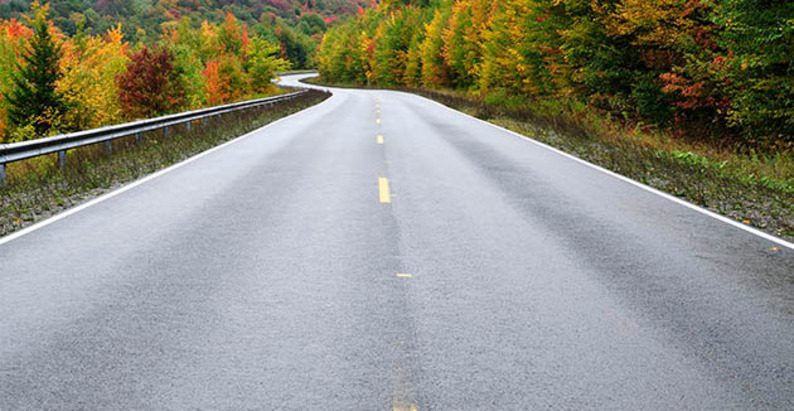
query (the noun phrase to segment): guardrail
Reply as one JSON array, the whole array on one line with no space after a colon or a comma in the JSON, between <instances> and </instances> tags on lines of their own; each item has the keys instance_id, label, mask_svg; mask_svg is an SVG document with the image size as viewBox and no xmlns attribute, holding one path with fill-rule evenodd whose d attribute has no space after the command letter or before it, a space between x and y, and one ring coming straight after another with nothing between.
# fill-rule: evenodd
<instances>
[{"instance_id":1,"label":"guardrail","mask_svg":"<svg viewBox=\"0 0 794 411\"><path fill-rule=\"evenodd\" d=\"M58 163L61 168L65 167L67 150L101 143L105 143L109 152L112 140L135 136L139 142L142 137L142 133L162 129L166 135L170 126L185 124L189 131L194 121L203 120L226 113L266 105L271 105L278 102L292 99L307 92L307 89L296 92L272 97L251 100L185 112L94 129L44 138L8 144L0 144L0 188L5 184L6 176L6 164L49 154L58 153Z\"/></svg>"}]
</instances>

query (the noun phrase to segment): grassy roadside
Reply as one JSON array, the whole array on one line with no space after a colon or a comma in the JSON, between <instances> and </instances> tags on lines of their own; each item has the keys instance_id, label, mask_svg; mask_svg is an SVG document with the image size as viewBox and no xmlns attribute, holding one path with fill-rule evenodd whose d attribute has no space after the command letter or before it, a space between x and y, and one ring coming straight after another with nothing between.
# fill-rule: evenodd
<instances>
[{"instance_id":1,"label":"grassy roadside","mask_svg":"<svg viewBox=\"0 0 794 411\"><path fill-rule=\"evenodd\" d=\"M575 116L570 114L542 115L530 111L490 104L481 99L450 91L397 88L427 97L450 107L514 131L645 184L682 198L692 203L791 241L794 240L794 153L765 154L751 151L741 152L733 148L676 138L669 133L638 128L628 128L594 115ZM341 87L362 87L350 84L329 84L315 77L310 83Z\"/></svg>"},{"instance_id":2,"label":"grassy roadside","mask_svg":"<svg viewBox=\"0 0 794 411\"><path fill-rule=\"evenodd\" d=\"M58 168L54 156L46 156L10 164L8 168L8 184L0 190L0 236L6 235L142 177L263 126L273 121L316 104L327 98L327 93L312 91L297 98L273 105L226 114L203 125L196 123L191 130L181 127L174 127L166 137L160 130L144 134L141 142L137 143L133 137L113 141L112 154L108 155L101 144L69 151L66 169L62 171Z\"/></svg>"}]
</instances>

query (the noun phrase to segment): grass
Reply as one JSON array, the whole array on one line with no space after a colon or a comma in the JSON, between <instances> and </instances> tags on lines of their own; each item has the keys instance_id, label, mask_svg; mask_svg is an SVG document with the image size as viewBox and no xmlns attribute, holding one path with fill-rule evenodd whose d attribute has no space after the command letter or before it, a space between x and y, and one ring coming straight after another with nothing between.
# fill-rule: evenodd
<instances>
[{"instance_id":1,"label":"grass","mask_svg":"<svg viewBox=\"0 0 794 411\"><path fill-rule=\"evenodd\" d=\"M45 156L9 164L7 184L0 191L0 236L10 233L146 175L166 167L253 130L273 121L318 103L329 96L325 93L313 90L304 95L270 106L265 106L225 114L209 121L204 126L196 122L190 130L185 127L172 127L167 137L160 131L145 133L139 143L132 137L114 140L112 144L112 154L108 153L103 145L99 144L69 151L66 168L62 170L58 167L55 155Z\"/></svg>"},{"instance_id":2,"label":"grass","mask_svg":"<svg viewBox=\"0 0 794 411\"><path fill-rule=\"evenodd\" d=\"M794 154L790 151L767 153L713 141L699 141L695 139L675 136L671 133L637 124L630 127L593 112L562 109L558 106L531 110L524 104L498 104L485 99L448 90L432 90L399 88L434 100L448 106L514 131L641 182L733 219L789 240L794 240ZM351 84L329 84L316 77L312 83L345 87L361 87Z\"/></svg>"}]
</instances>

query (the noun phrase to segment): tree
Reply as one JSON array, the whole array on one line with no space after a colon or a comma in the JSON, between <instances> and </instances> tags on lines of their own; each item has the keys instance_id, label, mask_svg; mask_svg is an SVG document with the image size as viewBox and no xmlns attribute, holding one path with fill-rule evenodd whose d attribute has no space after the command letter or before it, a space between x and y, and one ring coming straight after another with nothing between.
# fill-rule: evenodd
<instances>
[{"instance_id":1,"label":"tree","mask_svg":"<svg viewBox=\"0 0 794 411\"><path fill-rule=\"evenodd\" d=\"M64 110L64 103L62 95L56 90L56 83L61 78L60 65L61 51L60 47L53 38L50 25L47 19L48 5L44 5L34 2L32 12L33 16L29 19L33 32L27 51L23 57L23 62L13 80L14 86L10 94L5 96L8 102L8 117L10 125L17 127L32 125L37 135L44 135L51 131Z\"/></svg>"},{"instance_id":2,"label":"tree","mask_svg":"<svg viewBox=\"0 0 794 411\"><path fill-rule=\"evenodd\" d=\"M218 34L218 39L222 52L240 55L243 53L248 41L247 29L241 26L233 14L227 12L223 24L219 27Z\"/></svg>"},{"instance_id":3,"label":"tree","mask_svg":"<svg viewBox=\"0 0 794 411\"><path fill-rule=\"evenodd\" d=\"M389 85L398 85L402 84L406 63L406 56L410 39L408 16L414 12L413 8L407 7L390 13L379 25L375 33L375 46L372 65L375 80L380 84Z\"/></svg>"},{"instance_id":4,"label":"tree","mask_svg":"<svg viewBox=\"0 0 794 411\"><path fill-rule=\"evenodd\" d=\"M421 85L421 74L422 70L421 63L420 45L422 41L422 37L424 33L421 31L414 31L414 33L411 37L406 54L406 62L405 71L403 78L405 85L412 87L417 87Z\"/></svg>"},{"instance_id":5,"label":"tree","mask_svg":"<svg viewBox=\"0 0 794 411\"><path fill-rule=\"evenodd\" d=\"M319 70L330 81L455 88L470 91L502 105L531 105L533 110L548 113L570 112L575 114L583 110L604 115L628 124L672 127L693 136L743 137L743 143L790 151L794 142L794 2L752 0L493 0L384 0L373 10L361 10L355 18L329 29L318 51Z\"/></svg>"},{"instance_id":6,"label":"tree","mask_svg":"<svg viewBox=\"0 0 794 411\"><path fill-rule=\"evenodd\" d=\"M29 28L20 23L15 18L8 21L0 21L0 142L3 141L7 127L6 115L8 103L4 96L8 95L14 87L14 78L17 74L19 66L17 63L18 57L26 47L28 39L32 34Z\"/></svg>"},{"instance_id":7,"label":"tree","mask_svg":"<svg viewBox=\"0 0 794 411\"><path fill-rule=\"evenodd\" d=\"M56 86L63 95L68 108L63 117L62 123L67 130L76 130L95 127L120 122L123 118L122 108L119 101L118 88L114 86L115 78L126 70L128 60L127 51L127 43L123 41L123 37L120 25L109 30L104 36L91 36L84 38L76 38L64 43L61 64L63 75Z\"/></svg>"},{"instance_id":8,"label":"tree","mask_svg":"<svg viewBox=\"0 0 794 411\"><path fill-rule=\"evenodd\" d=\"M420 46L422 84L426 87L434 88L446 85L448 80L448 73L449 69L446 65L443 54L443 41L442 34L448 18L441 10L436 10L432 19L425 27L425 38Z\"/></svg>"},{"instance_id":9,"label":"tree","mask_svg":"<svg viewBox=\"0 0 794 411\"><path fill-rule=\"evenodd\" d=\"M152 51L147 47L143 47L140 51L132 55L128 64L126 72L116 77L119 90L119 97L123 108L128 118L148 118L179 110L186 106L186 95L179 71L175 68L172 54L166 49Z\"/></svg>"},{"instance_id":10,"label":"tree","mask_svg":"<svg viewBox=\"0 0 794 411\"><path fill-rule=\"evenodd\" d=\"M717 27L710 20L710 2L699 0L623 0L605 20L605 25L610 36L628 39L636 53L636 59L640 64L631 76L631 104L639 115L662 125L673 113L679 121L685 118L690 121L695 120L713 127L713 122L727 106L727 100L721 95L725 85L717 72L722 64L723 59L715 59L718 46L714 40Z\"/></svg>"},{"instance_id":11,"label":"tree","mask_svg":"<svg viewBox=\"0 0 794 411\"><path fill-rule=\"evenodd\" d=\"M735 0L717 1L716 22L724 27L720 42L729 52L727 58L731 106L727 118L732 125L742 130L753 141L768 139L783 141L794 146L794 1Z\"/></svg>"},{"instance_id":12,"label":"tree","mask_svg":"<svg viewBox=\"0 0 794 411\"><path fill-rule=\"evenodd\" d=\"M281 44L281 56L287 59L293 63L294 68L299 69L307 68L312 66L314 58L314 51L316 47L316 43L307 36L291 28L282 21L278 21L275 30L275 34L278 40Z\"/></svg>"},{"instance_id":13,"label":"tree","mask_svg":"<svg viewBox=\"0 0 794 411\"><path fill-rule=\"evenodd\" d=\"M230 54L223 54L208 62L203 73L206 80L206 90L209 105L216 105L230 102L238 100L242 97L245 86L245 74L243 70L242 64L239 58Z\"/></svg>"},{"instance_id":14,"label":"tree","mask_svg":"<svg viewBox=\"0 0 794 411\"><path fill-rule=\"evenodd\" d=\"M274 87L271 81L274 77L276 72L287 70L289 67L289 62L277 57L279 50L279 46L255 36L252 40L252 50L249 56L247 64L251 91L255 93L265 93L269 91Z\"/></svg>"},{"instance_id":15,"label":"tree","mask_svg":"<svg viewBox=\"0 0 794 411\"><path fill-rule=\"evenodd\" d=\"M482 52L483 36L493 14L495 1L487 0L466 0L453 3L450 19L442 37L444 41L443 50L445 60L450 69L452 76L451 80L456 87L465 88L473 86L478 78L482 59Z\"/></svg>"}]
</instances>

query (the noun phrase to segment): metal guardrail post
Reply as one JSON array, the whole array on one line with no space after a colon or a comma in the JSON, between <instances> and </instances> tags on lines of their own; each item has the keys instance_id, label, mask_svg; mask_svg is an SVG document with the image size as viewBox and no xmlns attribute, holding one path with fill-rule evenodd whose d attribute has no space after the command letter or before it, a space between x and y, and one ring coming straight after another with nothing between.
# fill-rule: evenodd
<instances>
[{"instance_id":1,"label":"metal guardrail post","mask_svg":"<svg viewBox=\"0 0 794 411\"><path fill-rule=\"evenodd\" d=\"M143 140L142 133L138 132L139 133L135 133L135 143L138 144L142 143Z\"/></svg>"},{"instance_id":2,"label":"metal guardrail post","mask_svg":"<svg viewBox=\"0 0 794 411\"><path fill-rule=\"evenodd\" d=\"M112 141L113 140L108 140L103 143L105 151L105 152L107 155L111 155L113 150Z\"/></svg>"},{"instance_id":3,"label":"metal guardrail post","mask_svg":"<svg viewBox=\"0 0 794 411\"><path fill-rule=\"evenodd\" d=\"M60 150L62 151L58 151L58 166L61 170L65 169L66 166L67 154L66 150Z\"/></svg>"},{"instance_id":4,"label":"metal guardrail post","mask_svg":"<svg viewBox=\"0 0 794 411\"><path fill-rule=\"evenodd\" d=\"M185 123L185 127L187 132L190 132L192 129L192 121L189 121Z\"/></svg>"},{"instance_id":5,"label":"metal guardrail post","mask_svg":"<svg viewBox=\"0 0 794 411\"><path fill-rule=\"evenodd\" d=\"M4 187L6 178L6 164L2 163L0 163L0 188Z\"/></svg>"},{"instance_id":6,"label":"metal guardrail post","mask_svg":"<svg viewBox=\"0 0 794 411\"><path fill-rule=\"evenodd\" d=\"M166 138L169 136L169 132L170 128L169 126L165 126L164 128L163 126L163 137Z\"/></svg>"}]
</instances>

